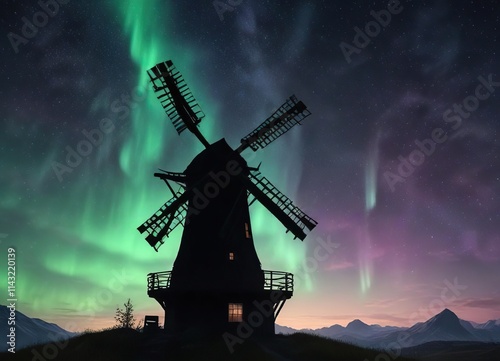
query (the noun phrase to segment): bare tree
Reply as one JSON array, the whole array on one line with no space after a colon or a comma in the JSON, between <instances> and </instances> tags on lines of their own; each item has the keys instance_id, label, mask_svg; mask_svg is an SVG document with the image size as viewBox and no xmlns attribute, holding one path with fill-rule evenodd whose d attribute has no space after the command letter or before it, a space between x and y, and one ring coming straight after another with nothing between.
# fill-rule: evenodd
<instances>
[{"instance_id":1,"label":"bare tree","mask_svg":"<svg viewBox=\"0 0 500 361\"><path fill-rule=\"evenodd\" d=\"M117 323L117 327L122 328L133 328L136 320L133 315L133 306L130 299L128 299L128 301L124 304L125 308L123 309L117 307L115 317L114 317Z\"/></svg>"}]
</instances>

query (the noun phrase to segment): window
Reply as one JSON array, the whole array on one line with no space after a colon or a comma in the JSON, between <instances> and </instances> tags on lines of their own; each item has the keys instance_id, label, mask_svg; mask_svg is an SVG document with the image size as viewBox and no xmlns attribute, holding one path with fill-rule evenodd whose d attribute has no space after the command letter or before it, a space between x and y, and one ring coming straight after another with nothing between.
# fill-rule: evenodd
<instances>
[{"instance_id":1,"label":"window","mask_svg":"<svg viewBox=\"0 0 500 361\"><path fill-rule=\"evenodd\" d=\"M247 239L251 237L250 235L249 224L247 223L245 223L245 234Z\"/></svg>"},{"instance_id":2,"label":"window","mask_svg":"<svg viewBox=\"0 0 500 361\"><path fill-rule=\"evenodd\" d=\"M231 322L242 322L243 320L243 304L241 303L229 303L228 308L228 321Z\"/></svg>"},{"instance_id":3,"label":"window","mask_svg":"<svg viewBox=\"0 0 500 361\"><path fill-rule=\"evenodd\" d=\"M233 252L229 252L229 260L233 261L234 259L234 253Z\"/></svg>"}]
</instances>

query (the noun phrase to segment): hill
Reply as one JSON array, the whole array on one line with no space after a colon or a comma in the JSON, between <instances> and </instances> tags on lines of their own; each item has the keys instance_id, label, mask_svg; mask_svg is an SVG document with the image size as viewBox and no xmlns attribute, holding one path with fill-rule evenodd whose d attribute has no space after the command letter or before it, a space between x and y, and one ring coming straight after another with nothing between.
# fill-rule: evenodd
<instances>
[{"instance_id":1,"label":"hill","mask_svg":"<svg viewBox=\"0 0 500 361\"><path fill-rule=\"evenodd\" d=\"M496 343L470 342L462 341L434 341L402 350L402 355L409 357L413 357L421 361L442 361L446 360L461 361L496 361L500 360L500 344Z\"/></svg>"},{"instance_id":2,"label":"hill","mask_svg":"<svg viewBox=\"0 0 500 361\"><path fill-rule=\"evenodd\" d=\"M256 340L250 339L235 348L235 352L231 354L221 338L198 341L176 341L168 338L162 334L151 336L128 329L118 329L89 334L85 334L71 339L60 348L53 344L35 346L33 349L20 350L15 356L7 353L0 354L1 360L40 361L57 358L58 361L108 361L112 360L129 361L140 361L173 360L183 361L194 360L217 361L231 360L252 361L321 361L325 360L333 361L337 360L350 361L375 360L380 353L379 351L359 347L317 336L304 334L280 335L264 340ZM398 361L409 361L409 358L399 357Z\"/></svg>"}]
</instances>

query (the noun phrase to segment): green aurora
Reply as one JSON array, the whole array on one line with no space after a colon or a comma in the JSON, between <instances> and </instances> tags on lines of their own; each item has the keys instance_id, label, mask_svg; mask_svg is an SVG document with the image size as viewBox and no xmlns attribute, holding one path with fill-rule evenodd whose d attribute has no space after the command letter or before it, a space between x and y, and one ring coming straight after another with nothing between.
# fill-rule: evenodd
<instances>
[{"instance_id":1,"label":"green aurora","mask_svg":"<svg viewBox=\"0 0 500 361\"><path fill-rule=\"evenodd\" d=\"M204 55L187 44L178 44L168 35L175 24L165 22L159 23L155 12L169 13L168 2L156 1L127 0L115 2L114 6L122 18L123 31L130 39L130 56L136 66L138 98L145 98L130 105L129 129L119 140L119 177L102 166L103 161L112 156L108 148L115 139L107 139L78 167L68 174L57 191L39 194L36 203L21 197L15 190L2 200L2 207L12 210L27 210L24 216L30 218L31 229L19 230L9 238L38 236L28 249L18 249L18 286L19 309L28 314L60 313L59 322L64 327L64 319L87 319L77 324L78 329L111 323L113 310L127 298L132 298L139 313L161 313L161 309L146 293L146 273L171 269L180 241L182 227L178 227L157 254L135 229L170 197L167 187L152 175L158 167L181 172L202 148L198 141L188 133L183 133L180 139L149 86L146 71L156 63L173 58L206 115L200 127L207 139L212 142L223 136L223 125L217 118L218 109L224 104L216 104L209 94L215 84L206 84L196 76L195 62ZM256 245L264 269L295 271L302 267L306 246L285 232L284 227L261 206L254 203L251 212ZM300 178L300 167L293 166L293 156L282 143L263 150L266 156L262 172L285 193L293 198ZM50 175L46 170L50 160L62 156L60 148L46 156L47 162L35 168L42 174L37 181L41 184ZM301 140L291 133L288 139L280 139L287 147ZM263 117L240 132L242 137L259 124ZM247 153L246 158L251 164L260 162L259 156ZM113 275L122 274L121 284L110 285ZM27 263L32 259L23 255L34 252L40 264ZM310 278L306 276L301 288L312 290ZM104 137L112 138L121 135L117 129ZM96 99L91 107L106 103L106 99Z\"/></svg>"}]
</instances>

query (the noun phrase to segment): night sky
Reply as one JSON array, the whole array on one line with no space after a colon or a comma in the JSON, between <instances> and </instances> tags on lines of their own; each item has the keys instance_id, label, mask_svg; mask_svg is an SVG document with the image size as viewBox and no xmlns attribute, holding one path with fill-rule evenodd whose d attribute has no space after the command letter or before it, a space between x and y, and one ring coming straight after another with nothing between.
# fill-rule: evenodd
<instances>
[{"instance_id":1,"label":"night sky","mask_svg":"<svg viewBox=\"0 0 500 361\"><path fill-rule=\"evenodd\" d=\"M146 70L170 58L183 75L206 115L199 129L211 143L223 137L234 147L293 93L307 105L313 115L263 150L243 153L250 166L261 164L261 172L319 224L304 242L294 238L264 207L256 204L250 208L256 246L263 268L296 273L296 290L276 321L283 326L315 328L360 319L368 323L406 326L428 318L447 307L464 319L479 322L500 318L500 120L499 5L497 1L379 1L267 1L247 0L227 2L199 1L120 0L110 1L67 1L45 17L36 1L6 1L1 4L0 167L0 240L2 281L7 269L7 247L17 248L17 310L72 329L100 328L114 324L114 309L131 297L137 316L163 313L160 306L146 295L146 273L170 270L179 246L182 227L178 227L156 254L136 229L171 196L164 183L152 175L159 168L180 173L203 147L188 131L179 136L149 86ZM93 134L94 144L87 142L85 134Z\"/></svg>"}]
</instances>

